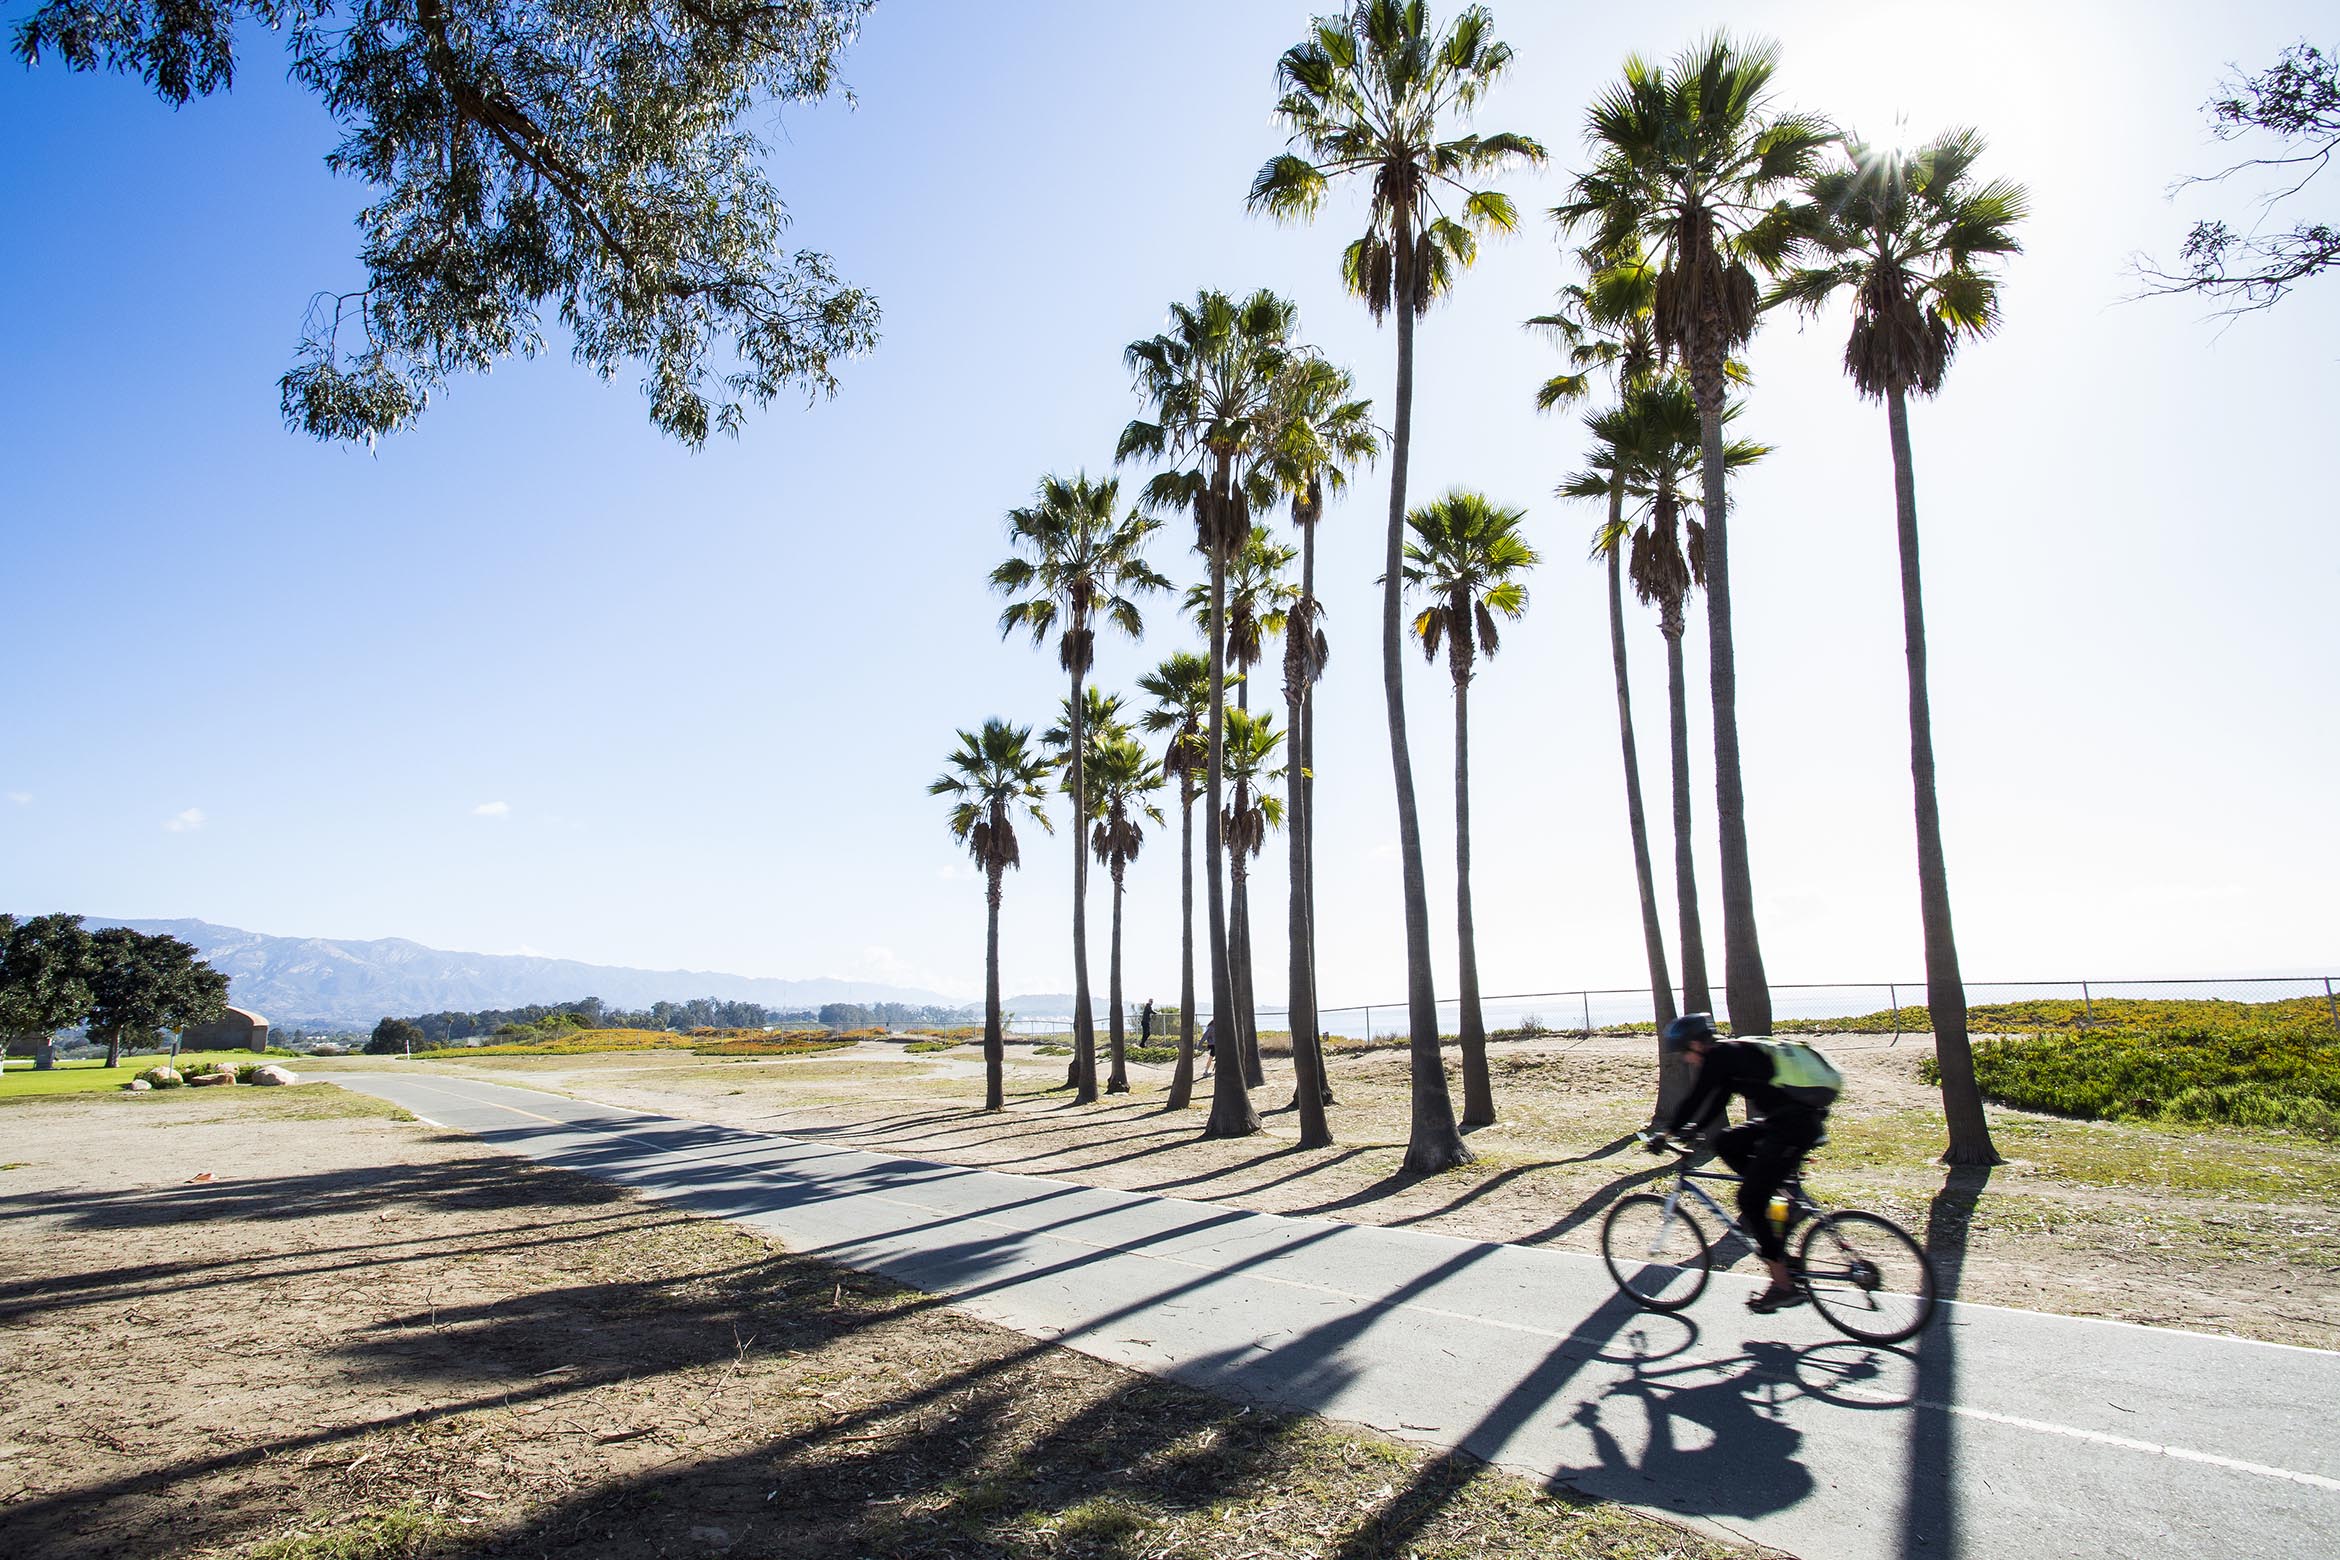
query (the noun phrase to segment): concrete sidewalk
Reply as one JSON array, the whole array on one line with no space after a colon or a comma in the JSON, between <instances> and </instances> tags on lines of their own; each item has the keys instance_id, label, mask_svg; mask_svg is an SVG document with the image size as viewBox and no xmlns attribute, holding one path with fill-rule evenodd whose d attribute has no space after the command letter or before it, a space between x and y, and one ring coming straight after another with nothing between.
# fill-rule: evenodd
<instances>
[{"instance_id":1,"label":"concrete sidewalk","mask_svg":"<svg viewBox=\"0 0 2340 1560\"><path fill-rule=\"evenodd\" d=\"M1843 1340L1805 1307L1759 1318L1739 1304L1752 1283L1726 1273L1682 1316L1646 1314L1619 1298L1598 1258L1214 1206L880 1155L449 1077L366 1074L332 1078L505 1149L775 1233L792 1249L893 1277L1018 1331L1237 1398L1329 1415L1469 1453L1551 1483L1674 1514L1807 1557L2334 1556L2340 1549L2340 1354L1980 1306L1948 1305L1920 1337L1892 1350Z\"/></svg>"}]
</instances>

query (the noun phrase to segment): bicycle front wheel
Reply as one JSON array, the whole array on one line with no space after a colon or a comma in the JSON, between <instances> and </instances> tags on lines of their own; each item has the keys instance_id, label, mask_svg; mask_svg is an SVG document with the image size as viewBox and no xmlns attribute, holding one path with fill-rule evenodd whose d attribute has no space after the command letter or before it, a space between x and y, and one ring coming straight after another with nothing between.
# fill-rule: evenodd
<instances>
[{"instance_id":1,"label":"bicycle front wheel","mask_svg":"<svg viewBox=\"0 0 2340 1560\"><path fill-rule=\"evenodd\" d=\"M1667 1198L1643 1192L1623 1198L1613 1206L1603 1223L1601 1243L1603 1259L1615 1283L1627 1296L1646 1308L1670 1313L1688 1305L1704 1291L1711 1266L1711 1249L1703 1230L1678 1202L1669 1210Z\"/></svg>"},{"instance_id":2,"label":"bicycle front wheel","mask_svg":"<svg viewBox=\"0 0 2340 1560\"><path fill-rule=\"evenodd\" d=\"M1821 1219L1807 1230L1799 1250L1802 1280L1816 1308L1831 1325L1847 1335L1866 1342L1885 1344L1903 1341L1921 1330L1932 1317L1936 1292L1932 1265L1914 1239L1898 1225L1873 1214L1844 1210Z\"/></svg>"}]
</instances>

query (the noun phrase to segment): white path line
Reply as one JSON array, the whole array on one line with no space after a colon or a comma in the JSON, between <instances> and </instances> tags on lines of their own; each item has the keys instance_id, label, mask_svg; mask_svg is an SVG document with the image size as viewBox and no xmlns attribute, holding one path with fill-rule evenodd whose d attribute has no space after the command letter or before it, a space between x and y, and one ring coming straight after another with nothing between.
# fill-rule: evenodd
<instances>
[{"instance_id":1,"label":"white path line","mask_svg":"<svg viewBox=\"0 0 2340 1560\"><path fill-rule=\"evenodd\" d=\"M1839 1385L1833 1393L1891 1407L1921 1408L2034 1432L2184 1461L2340 1493L2340 1480L2190 1449L2000 1413L1970 1406L1925 1399L1904 1399ZM856 1198L922 1214L947 1216L958 1222L993 1226L1023 1236L1206 1272L1220 1271L1218 1265L1108 1242L1090 1241L1048 1230L1032 1230L1012 1222L879 1193L855 1193ZM1244 1279L1345 1299L1373 1309L1413 1311L1438 1318L1559 1341L1569 1340L1575 1334L1407 1301L1397 1301L1303 1280L1282 1278L1253 1269ZM505 1111L568 1130L641 1140L640 1132L561 1120L500 1102L465 1099L467 1105ZM849 1240L814 1249L840 1250L862 1242ZM645 1119L694 1124L633 1110ZM796 1141L777 1134L754 1133L791 1144Z\"/></svg>"}]
</instances>

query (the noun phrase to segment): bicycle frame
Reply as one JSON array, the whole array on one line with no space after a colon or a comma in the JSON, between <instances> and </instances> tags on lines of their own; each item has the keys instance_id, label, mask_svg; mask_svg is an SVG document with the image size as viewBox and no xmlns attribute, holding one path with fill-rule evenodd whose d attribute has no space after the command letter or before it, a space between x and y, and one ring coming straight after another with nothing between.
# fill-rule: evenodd
<instances>
[{"instance_id":1,"label":"bicycle frame","mask_svg":"<svg viewBox=\"0 0 2340 1560\"><path fill-rule=\"evenodd\" d=\"M1726 1233L1735 1230L1751 1240L1753 1233L1741 1230L1738 1212L1726 1208L1695 1182L1702 1180L1738 1184L1743 1178L1733 1173L1691 1168L1690 1161L1684 1160L1678 1167L1675 1185L1667 1196L1661 1229L1676 1216L1683 1198L1686 1193L1718 1220ZM1781 1190L1789 1199L1792 1211L1808 1217L1821 1217L1825 1211L1804 1192L1800 1172L1784 1183Z\"/></svg>"}]
</instances>

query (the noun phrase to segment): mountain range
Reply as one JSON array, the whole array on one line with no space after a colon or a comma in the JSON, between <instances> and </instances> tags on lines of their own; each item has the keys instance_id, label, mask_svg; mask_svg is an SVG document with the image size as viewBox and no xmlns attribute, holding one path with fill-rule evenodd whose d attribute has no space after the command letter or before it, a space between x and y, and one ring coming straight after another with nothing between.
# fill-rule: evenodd
<instances>
[{"instance_id":1,"label":"mountain range","mask_svg":"<svg viewBox=\"0 0 2340 1560\"><path fill-rule=\"evenodd\" d=\"M272 936L197 920L91 920L89 926L125 925L146 933L166 933L188 942L230 980L229 1001L280 1026L371 1027L380 1017L515 1007L598 997L612 1008L643 1009L654 1003L703 997L756 1002L775 1009L804 1009L841 1001L960 1006L957 1000L926 990L826 978L795 980L679 970L656 971L529 955L497 955L438 950L404 939L352 940Z\"/></svg>"}]
</instances>

